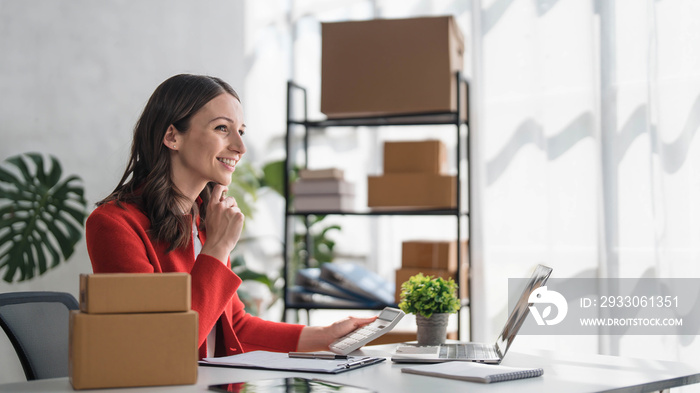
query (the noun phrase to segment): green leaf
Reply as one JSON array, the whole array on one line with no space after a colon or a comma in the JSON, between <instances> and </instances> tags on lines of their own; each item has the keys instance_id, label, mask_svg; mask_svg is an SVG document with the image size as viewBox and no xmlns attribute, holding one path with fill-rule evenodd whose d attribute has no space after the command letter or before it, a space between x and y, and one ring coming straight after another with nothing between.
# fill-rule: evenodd
<instances>
[{"instance_id":1,"label":"green leaf","mask_svg":"<svg viewBox=\"0 0 700 393\"><path fill-rule=\"evenodd\" d=\"M12 173L8 171L1 167L0 168L0 182L5 183L18 184L22 181L18 178Z\"/></svg>"},{"instance_id":2,"label":"green leaf","mask_svg":"<svg viewBox=\"0 0 700 393\"><path fill-rule=\"evenodd\" d=\"M434 313L453 313L459 310L460 304L456 294L457 286L452 277L447 280L440 277L425 276L421 273L411 277L405 282L401 284L401 301L398 308L407 313L420 314L428 318Z\"/></svg>"},{"instance_id":3,"label":"green leaf","mask_svg":"<svg viewBox=\"0 0 700 393\"><path fill-rule=\"evenodd\" d=\"M23 281L42 274L59 265L62 260L66 260L73 254L76 244L82 237L87 205L81 179L74 175L61 181L62 170L58 159L52 156L47 160L39 153L28 153L8 158L0 167L0 249L4 250L0 257L0 269L5 269L3 279L8 282ZM44 167L48 161L49 167Z\"/></svg>"},{"instance_id":4,"label":"green leaf","mask_svg":"<svg viewBox=\"0 0 700 393\"><path fill-rule=\"evenodd\" d=\"M60 164L55 157L51 156L51 167L46 184L48 187L52 187L57 184L60 179L62 173L62 169Z\"/></svg>"},{"instance_id":5,"label":"green leaf","mask_svg":"<svg viewBox=\"0 0 700 393\"><path fill-rule=\"evenodd\" d=\"M265 186L270 188L277 192L280 195L284 195L284 161L274 161L276 162L271 162L263 166L263 175L261 183Z\"/></svg>"},{"instance_id":6,"label":"green leaf","mask_svg":"<svg viewBox=\"0 0 700 393\"><path fill-rule=\"evenodd\" d=\"M257 193L260 186L257 174L254 167L250 163L245 162L238 164L230 185L228 195L233 196L236 200L242 212L248 219L252 218L255 212L255 208L254 203L257 199Z\"/></svg>"}]
</instances>

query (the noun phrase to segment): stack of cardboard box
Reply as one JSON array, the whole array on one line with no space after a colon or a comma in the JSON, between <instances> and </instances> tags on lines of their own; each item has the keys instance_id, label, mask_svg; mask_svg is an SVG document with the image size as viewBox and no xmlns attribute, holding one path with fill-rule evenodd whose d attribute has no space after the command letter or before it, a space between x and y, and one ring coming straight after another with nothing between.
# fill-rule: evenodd
<instances>
[{"instance_id":1,"label":"stack of cardboard box","mask_svg":"<svg viewBox=\"0 0 700 393\"><path fill-rule=\"evenodd\" d=\"M383 176L368 176L368 207L434 208L456 208L456 176L447 175L447 157L445 144L438 140L386 142L384 148Z\"/></svg>"},{"instance_id":2,"label":"stack of cardboard box","mask_svg":"<svg viewBox=\"0 0 700 393\"><path fill-rule=\"evenodd\" d=\"M190 275L185 273L148 274L102 274L80 275L80 311L73 311L70 316L69 373L71 383L75 389L191 384L197 383L198 339L198 314L191 310Z\"/></svg>"},{"instance_id":3,"label":"stack of cardboard box","mask_svg":"<svg viewBox=\"0 0 700 393\"><path fill-rule=\"evenodd\" d=\"M313 211L351 211L354 207L354 197L355 193L354 184L347 182L344 178L344 172L336 168L314 170L304 169L299 172L299 180L293 183L291 190L294 197L293 202L294 210L298 212Z\"/></svg>"},{"instance_id":4,"label":"stack of cardboard box","mask_svg":"<svg viewBox=\"0 0 700 393\"><path fill-rule=\"evenodd\" d=\"M445 279L453 278L458 285L458 289L460 298L468 298L467 274L468 270L468 261L466 263L467 241L462 242L461 256L464 261L460 267L460 276L458 280L457 275L457 241L406 241L402 243L402 267L396 271L396 291L395 295L397 304L400 300L401 288L401 284L406 281L411 277L420 273L436 277L441 277Z\"/></svg>"}]
</instances>

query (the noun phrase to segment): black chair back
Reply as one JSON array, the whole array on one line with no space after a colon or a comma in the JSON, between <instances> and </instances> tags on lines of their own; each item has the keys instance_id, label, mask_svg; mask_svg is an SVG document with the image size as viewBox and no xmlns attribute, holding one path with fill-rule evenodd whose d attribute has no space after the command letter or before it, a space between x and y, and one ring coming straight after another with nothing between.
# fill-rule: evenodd
<instances>
[{"instance_id":1,"label":"black chair back","mask_svg":"<svg viewBox=\"0 0 700 393\"><path fill-rule=\"evenodd\" d=\"M63 377L68 376L69 355L69 318L70 310L79 310L79 305L76 299L69 293L40 291L42 292L17 292L0 294L0 323L17 353L26 376L27 380Z\"/></svg>"}]
</instances>

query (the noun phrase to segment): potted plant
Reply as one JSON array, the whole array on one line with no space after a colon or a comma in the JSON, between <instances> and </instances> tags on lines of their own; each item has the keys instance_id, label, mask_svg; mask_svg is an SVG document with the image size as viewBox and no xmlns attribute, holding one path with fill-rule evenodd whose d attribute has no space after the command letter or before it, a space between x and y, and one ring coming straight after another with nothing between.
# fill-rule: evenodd
<instances>
[{"instance_id":1,"label":"potted plant","mask_svg":"<svg viewBox=\"0 0 700 393\"><path fill-rule=\"evenodd\" d=\"M398 307L404 312L416 315L418 345L435 345L444 343L446 336L446 331L449 314L456 313L460 308L460 303L456 293L457 285L452 278L446 280L440 277L426 276L420 273L401 284L401 300Z\"/></svg>"}]
</instances>

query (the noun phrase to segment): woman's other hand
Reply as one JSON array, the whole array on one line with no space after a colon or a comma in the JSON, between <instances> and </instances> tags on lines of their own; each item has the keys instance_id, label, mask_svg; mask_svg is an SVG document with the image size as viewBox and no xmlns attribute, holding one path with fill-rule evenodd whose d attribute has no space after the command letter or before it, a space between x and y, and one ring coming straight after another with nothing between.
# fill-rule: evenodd
<instances>
[{"instance_id":1,"label":"woman's other hand","mask_svg":"<svg viewBox=\"0 0 700 393\"><path fill-rule=\"evenodd\" d=\"M237 204L235 198L226 195L228 188L219 184L213 187L211 197L207 207L206 218L206 229L207 239L202 249L202 253L216 258L225 263L240 237L242 230L245 218Z\"/></svg>"}]
</instances>

